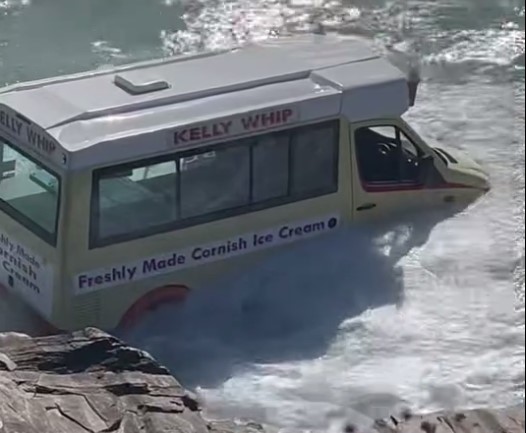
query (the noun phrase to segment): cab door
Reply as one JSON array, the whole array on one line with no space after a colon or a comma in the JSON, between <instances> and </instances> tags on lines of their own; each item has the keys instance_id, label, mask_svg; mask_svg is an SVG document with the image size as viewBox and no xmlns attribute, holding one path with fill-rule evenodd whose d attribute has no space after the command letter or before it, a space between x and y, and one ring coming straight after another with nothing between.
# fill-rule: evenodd
<instances>
[{"instance_id":1,"label":"cab door","mask_svg":"<svg viewBox=\"0 0 526 433\"><path fill-rule=\"evenodd\" d=\"M392 119L384 121L380 120L355 123L351 124L350 133L353 186L353 215L355 220L369 220L389 218L394 214L429 207L439 203L441 199L439 193L441 180L439 174L434 167L434 157L430 149L418 143L418 138L413 136L401 121Z\"/></svg>"}]
</instances>

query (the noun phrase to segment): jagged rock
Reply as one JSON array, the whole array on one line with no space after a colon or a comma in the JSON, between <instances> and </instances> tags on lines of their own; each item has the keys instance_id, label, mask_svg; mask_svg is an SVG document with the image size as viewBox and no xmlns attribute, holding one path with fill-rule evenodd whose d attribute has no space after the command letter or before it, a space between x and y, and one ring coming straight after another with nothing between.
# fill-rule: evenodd
<instances>
[{"instance_id":1,"label":"jagged rock","mask_svg":"<svg viewBox=\"0 0 526 433\"><path fill-rule=\"evenodd\" d=\"M443 412L420 416L405 412L399 417L392 416L389 420L378 420L375 424L375 431L378 433L525 433L525 422L524 405L516 407L491 410L485 409L451 412Z\"/></svg>"},{"instance_id":2,"label":"jagged rock","mask_svg":"<svg viewBox=\"0 0 526 433\"><path fill-rule=\"evenodd\" d=\"M237 423L230 421L218 421L214 422L209 422L209 431L212 433L277 433L277 430L269 431L268 427L264 427L260 424L251 422L245 423Z\"/></svg>"},{"instance_id":3,"label":"jagged rock","mask_svg":"<svg viewBox=\"0 0 526 433\"><path fill-rule=\"evenodd\" d=\"M254 429L231 430L218 424L210 424L202 418L198 401L180 385L167 369L161 366L146 353L126 346L120 340L93 328L69 334L31 339L18 336L0 338L0 433L85 433L89 432L112 433L210 433L254 433Z\"/></svg>"}]
</instances>

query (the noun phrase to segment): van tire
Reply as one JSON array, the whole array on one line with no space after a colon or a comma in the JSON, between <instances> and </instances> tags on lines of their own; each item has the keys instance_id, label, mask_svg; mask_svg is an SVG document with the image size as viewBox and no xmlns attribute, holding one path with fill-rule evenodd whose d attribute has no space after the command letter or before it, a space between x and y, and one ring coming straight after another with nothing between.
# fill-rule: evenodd
<instances>
[{"instance_id":1,"label":"van tire","mask_svg":"<svg viewBox=\"0 0 526 433\"><path fill-rule=\"evenodd\" d=\"M123 315L118 325L118 329L126 331L133 327L150 312L153 311L162 305L173 304L178 304L183 302L189 294L189 288L183 285L166 285L154 289L144 295L132 304L132 305Z\"/></svg>"}]
</instances>

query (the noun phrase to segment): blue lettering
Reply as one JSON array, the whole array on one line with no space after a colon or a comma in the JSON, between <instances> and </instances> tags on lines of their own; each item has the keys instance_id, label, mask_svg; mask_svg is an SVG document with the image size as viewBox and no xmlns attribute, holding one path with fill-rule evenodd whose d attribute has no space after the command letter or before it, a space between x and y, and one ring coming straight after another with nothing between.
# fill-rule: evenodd
<instances>
[{"instance_id":1,"label":"blue lettering","mask_svg":"<svg viewBox=\"0 0 526 433\"><path fill-rule=\"evenodd\" d=\"M137 267L120 266L112 268L110 271L92 276L88 274L82 274L77 277L77 285L80 290L94 287L109 283L121 281L130 281L134 279L137 271Z\"/></svg>"},{"instance_id":2,"label":"blue lettering","mask_svg":"<svg viewBox=\"0 0 526 433\"><path fill-rule=\"evenodd\" d=\"M307 235L318 232L326 231L326 223L323 221L319 221L321 222L309 223L297 226L284 226L279 230L278 234L281 239L290 239Z\"/></svg>"},{"instance_id":3,"label":"blue lettering","mask_svg":"<svg viewBox=\"0 0 526 433\"><path fill-rule=\"evenodd\" d=\"M38 285L34 282L30 280L27 276L20 273L10 265L12 264L7 260L3 260L2 266L7 273L15 280L21 283L35 293L40 294L41 291ZM14 285L11 282L10 285Z\"/></svg>"},{"instance_id":4,"label":"blue lettering","mask_svg":"<svg viewBox=\"0 0 526 433\"><path fill-rule=\"evenodd\" d=\"M147 274L151 272L155 272L177 267L179 265L184 265L186 261L186 257L183 255L174 253L168 258L159 259L155 258L144 260L142 270L143 270L143 274Z\"/></svg>"},{"instance_id":5,"label":"blue lettering","mask_svg":"<svg viewBox=\"0 0 526 433\"><path fill-rule=\"evenodd\" d=\"M88 283L88 277L84 274L80 275L78 278L77 286L78 284L79 289L83 289Z\"/></svg>"},{"instance_id":6,"label":"blue lettering","mask_svg":"<svg viewBox=\"0 0 526 433\"><path fill-rule=\"evenodd\" d=\"M270 233L261 235L257 233L253 235L253 246L257 247L260 246L274 242L273 241L273 235Z\"/></svg>"},{"instance_id":7,"label":"blue lettering","mask_svg":"<svg viewBox=\"0 0 526 433\"><path fill-rule=\"evenodd\" d=\"M234 252L247 249L248 247L248 242L243 237L239 237L237 240L231 241L215 246L211 247L197 247L193 249L191 256L193 260L197 261L210 258L227 256Z\"/></svg>"}]
</instances>

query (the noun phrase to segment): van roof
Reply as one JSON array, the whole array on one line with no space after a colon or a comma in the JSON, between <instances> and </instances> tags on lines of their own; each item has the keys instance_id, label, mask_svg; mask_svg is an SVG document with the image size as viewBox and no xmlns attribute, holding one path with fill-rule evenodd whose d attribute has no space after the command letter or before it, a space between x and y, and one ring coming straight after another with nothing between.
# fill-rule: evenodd
<instances>
[{"instance_id":1,"label":"van roof","mask_svg":"<svg viewBox=\"0 0 526 433\"><path fill-rule=\"evenodd\" d=\"M322 35L303 35L269 40L226 51L173 57L154 61L138 63L103 71L94 71L15 85L0 90L0 133L15 141L20 146L62 167L71 169L102 165L168 152L171 148L199 145L221 137L210 136L210 132L218 122L250 114L266 116L272 121L275 110L278 120L283 110L290 110L285 123L302 123L343 115L351 121L401 115L409 106L406 78L403 73L373 51L364 40L354 37L346 38ZM174 140L183 128L187 132L195 126L202 132L194 134L197 140ZM285 126L279 122L270 121L265 125L259 125L258 130ZM233 130L236 134L255 132L255 130ZM147 142L144 134L149 134Z\"/></svg>"}]
</instances>

